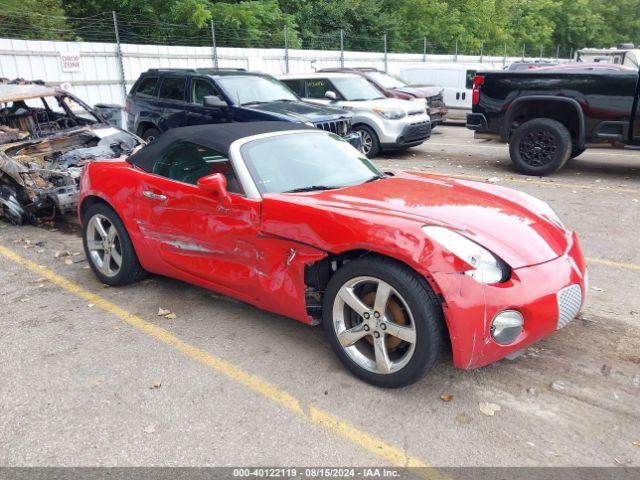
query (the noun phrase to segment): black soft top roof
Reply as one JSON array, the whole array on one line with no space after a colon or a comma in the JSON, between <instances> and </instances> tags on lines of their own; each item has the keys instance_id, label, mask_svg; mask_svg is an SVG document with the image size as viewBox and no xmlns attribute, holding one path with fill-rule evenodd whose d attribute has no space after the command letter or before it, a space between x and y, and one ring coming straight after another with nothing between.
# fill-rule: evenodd
<instances>
[{"instance_id":1,"label":"black soft top roof","mask_svg":"<svg viewBox=\"0 0 640 480\"><path fill-rule=\"evenodd\" d=\"M186 141L213 149L228 156L230 144L239 139L260 134L291 130L314 130L314 127L303 124L278 121L266 121L264 122L243 122L203 125L177 128L169 130L152 143L144 147L134 154L128 157L127 161L146 171L152 171L155 163L170 145L178 141Z\"/></svg>"}]
</instances>

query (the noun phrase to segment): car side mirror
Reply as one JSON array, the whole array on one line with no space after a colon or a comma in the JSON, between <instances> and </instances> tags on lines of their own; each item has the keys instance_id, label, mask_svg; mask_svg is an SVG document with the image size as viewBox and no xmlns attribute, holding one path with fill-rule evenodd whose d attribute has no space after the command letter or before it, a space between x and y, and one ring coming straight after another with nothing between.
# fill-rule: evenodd
<instances>
[{"instance_id":1,"label":"car side mirror","mask_svg":"<svg viewBox=\"0 0 640 480\"><path fill-rule=\"evenodd\" d=\"M231 202L231 198L227 190L227 182L225 176L220 173L216 173L200 178L197 183L198 187L209 194L218 198L221 204L228 206Z\"/></svg>"},{"instance_id":2,"label":"car side mirror","mask_svg":"<svg viewBox=\"0 0 640 480\"><path fill-rule=\"evenodd\" d=\"M208 95L203 97L203 105L207 107L222 108L224 108L228 106L226 102L218 96L212 95Z\"/></svg>"},{"instance_id":3,"label":"car side mirror","mask_svg":"<svg viewBox=\"0 0 640 480\"><path fill-rule=\"evenodd\" d=\"M326 91L324 95L325 97L326 98L332 100L330 101L335 101L337 100L337 96L336 92L329 90L330 91Z\"/></svg>"}]
</instances>

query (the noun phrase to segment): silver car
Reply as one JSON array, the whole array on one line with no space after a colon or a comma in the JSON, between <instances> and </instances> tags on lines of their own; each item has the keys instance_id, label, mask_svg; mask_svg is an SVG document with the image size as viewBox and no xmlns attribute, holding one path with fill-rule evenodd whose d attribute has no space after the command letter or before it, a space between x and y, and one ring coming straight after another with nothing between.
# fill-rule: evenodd
<instances>
[{"instance_id":1,"label":"silver car","mask_svg":"<svg viewBox=\"0 0 640 480\"><path fill-rule=\"evenodd\" d=\"M421 144L431 136L430 120L423 102L386 98L381 92L365 79L356 74L326 72L322 73L300 74L280 76L279 79L298 95L308 101L338 106L353 111L353 130L361 134L363 151L370 159L383 151L401 150Z\"/></svg>"}]
</instances>

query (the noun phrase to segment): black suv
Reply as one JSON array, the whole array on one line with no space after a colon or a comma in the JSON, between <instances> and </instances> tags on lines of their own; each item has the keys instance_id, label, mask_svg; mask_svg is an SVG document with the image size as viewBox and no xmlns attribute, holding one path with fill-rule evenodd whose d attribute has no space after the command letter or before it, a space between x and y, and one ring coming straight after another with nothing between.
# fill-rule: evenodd
<instances>
[{"instance_id":1,"label":"black suv","mask_svg":"<svg viewBox=\"0 0 640 480\"><path fill-rule=\"evenodd\" d=\"M126 100L127 127L130 132L135 133L148 141L152 141L163 132L172 128L204 124L277 120L312 125L320 129L338 134L357 148L361 145L360 135L351 131L351 113L341 108L329 107L304 102L282 83L269 75L250 72L240 69L151 69L141 75L132 88Z\"/></svg>"}]
</instances>

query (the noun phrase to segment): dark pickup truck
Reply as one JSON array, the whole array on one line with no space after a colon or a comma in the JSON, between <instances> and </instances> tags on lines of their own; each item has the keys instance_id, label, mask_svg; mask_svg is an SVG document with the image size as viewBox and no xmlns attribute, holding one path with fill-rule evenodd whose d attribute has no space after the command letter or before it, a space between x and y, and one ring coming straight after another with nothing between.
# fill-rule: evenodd
<instances>
[{"instance_id":1,"label":"dark pickup truck","mask_svg":"<svg viewBox=\"0 0 640 480\"><path fill-rule=\"evenodd\" d=\"M531 175L546 175L562 167L568 160L581 154L586 148L596 144L606 144L631 147L640 145L639 71L615 65L586 65L574 64L526 71L510 71L480 72L475 76L472 100L472 113L467 116L467 128L475 131L476 138L492 139L509 143L511 159L520 172Z\"/></svg>"}]
</instances>

